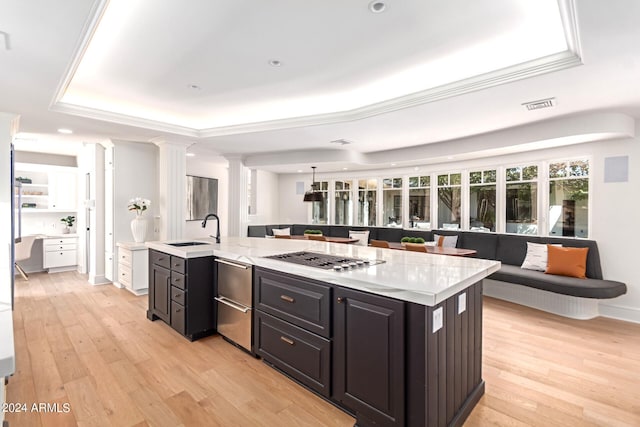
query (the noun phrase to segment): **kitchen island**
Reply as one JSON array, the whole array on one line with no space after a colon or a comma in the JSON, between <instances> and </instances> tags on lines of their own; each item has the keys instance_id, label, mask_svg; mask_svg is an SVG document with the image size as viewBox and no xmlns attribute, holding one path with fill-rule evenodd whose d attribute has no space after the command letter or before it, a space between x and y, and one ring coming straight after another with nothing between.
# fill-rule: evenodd
<instances>
[{"instance_id":1,"label":"kitchen island","mask_svg":"<svg viewBox=\"0 0 640 427\"><path fill-rule=\"evenodd\" d=\"M176 247L167 242L148 242L148 248L176 259L220 258L253 266L253 352L282 372L356 417L358 426L430 426L461 425L484 392L481 370L482 333L482 279L500 268L499 262L470 258L451 257L322 242L249 238L226 238L220 245L198 238L208 244ZM359 266L338 271L295 264L267 257L301 251L367 261Z\"/></svg>"}]
</instances>

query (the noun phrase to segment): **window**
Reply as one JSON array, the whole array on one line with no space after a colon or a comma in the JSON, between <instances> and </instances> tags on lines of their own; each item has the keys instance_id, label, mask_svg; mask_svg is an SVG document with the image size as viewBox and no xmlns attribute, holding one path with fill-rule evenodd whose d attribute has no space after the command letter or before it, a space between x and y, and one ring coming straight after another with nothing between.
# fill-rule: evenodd
<instances>
[{"instance_id":1,"label":"window","mask_svg":"<svg viewBox=\"0 0 640 427\"><path fill-rule=\"evenodd\" d=\"M255 215L257 212L257 171L254 169L247 169L247 188L248 210L248 215Z\"/></svg>"},{"instance_id":2,"label":"window","mask_svg":"<svg viewBox=\"0 0 640 427\"><path fill-rule=\"evenodd\" d=\"M317 224L328 224L328 181L316 181L319 187L319 191L323 193L323 200L320 202L313 202L312 205L312 223Z\"/></svg>"},{"instance_id":3,"label":"window","mask_svg":"<svg viewBox=\"0 0 640 427\"><path fill-rule=\"evenodd\" d=\"M549 235L558 235L574 237L588 237L588 208L589 186L589 160L582 159L578 160L550 163L549 168Z\"/></svg>"},{"instance_id":4,"label":"window","mask_svg":"<svg viewBox=\"0 0 640 427\"><path fill-rule=\"evenodd\" d=\"M352 196L352 181L335 181L335 224L342 225L352 225L352 213L353 209Z\"/></svg>"},{"instance_id":5,"label":"window","mask_svg":"<svg viewBox=\"0 0 640 427\"><path fill-rule=\"evenodd\" d=\"M470 191L469 198L469 226L472 231L495 231L496 213L496 182L497 174L495 169L490 170L472 171L469 174Z\"/></svg>"},{"instance_id":6,"label":"window","mask_svg":"<svg viewBox=\"0 0 640 427\"><path fill-rule=\"evenodd\" d=\"M523 166L509 167L505 169L506 191L506 232L520 234L538 234L538 216L537 212L538 200L538 166L533 165Z\"/></svg>"},{"instance_id":7,"label":"window","mask_svg":"<svg viewBox=\"0 0 640 427\"><path fill-rule=\"evenodd\" d=\"M461 173L455 173L453 174L442 174L437 176L438 196L438 228L460 228L461 200Z\"/></svg>"},{"instance_id":8,"label":"window","mask_svg":"<svg viewBox=\"0 0 640 427\"><path fill-rule=\"evenodd\" d=\"M377 179L370 179L368 180L358 180L358 210L357 225L368 226L376 226L377 187Z\"/></svg>"},{"instance_id":9,"label":"window","mask_svg":"<svg viewBox=\"0 0 640 427\"><path fill-rule=\"evenodd\" d=\"M388 226L402 226L402 178L383 178L383 225Z\"/></svg>"},{"instance_id":10,"label":"window","mask_svg":"<svg viewBox=\"0 0 640 427\"><path fill-rule=\"evenodd\" d=\"M426 224L430 224L430 176L415 176L413 177L409 177L409 219L411 227L418 227L431 228Z\"/></svg>"}]
</instances>

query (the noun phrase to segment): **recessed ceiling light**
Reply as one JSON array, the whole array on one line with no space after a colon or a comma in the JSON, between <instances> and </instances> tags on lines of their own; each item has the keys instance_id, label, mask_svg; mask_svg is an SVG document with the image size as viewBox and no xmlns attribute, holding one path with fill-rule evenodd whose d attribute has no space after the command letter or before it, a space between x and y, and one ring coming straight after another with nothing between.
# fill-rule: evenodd
<instances>
[{"instance_id":1,"label":"recessed ceiling light","mask_svg":"<svg viewBox=\"0 0 640 427\"><path fill-rule=\"evenodd\" d=\"M447 159L451 160L452 159L455 157L451 156L447 156Z\"/></svg>"},{"instance_id":2,"label":"recessed ceiling light","mask_svg":"<svg viewBox=\"0 0 640 427\"><path fill-rule=\"evenodd\" d=\"M269 65L273 66L274 67L278 67L282 66L282 62L280 60L272 59L268 61Z\"/></svg>"},{"instance_id":3,"label":"recessed ceiling light","mask_svg":"<svg viewBox=\"0 0 640 427\"><path fill-rule=\"evenodd\" d=\"M342 170L348 170L348 168L347 167L343 167Z\"/></svg>"},{"instance_id":4,"label":"recessed ceiling light","mask_svg":"<svg viewBox=\"0 0 640 427\"><path fill-rule=\"evenodd\" d=\"M414 171L417 171L421 168L418 167L414 167Z\"/></svg>"},{"instance_id":5,"label":"recessed ceiling light","mask_svg":"<svg viewBox=\"0 0 640 427\"><path fill-rule=\"evenodd\" d=\"M303 171L304 170L299 170L301 169L297 170L298 173L302 173Z\"/></svg>"},{"instance_id":6,"label":"recessed ceiling light","mask_svg":"<svg viewBox=\"0 0 640 427\"><path fill-rule=\"evenodd\" d=\"M189 157L194 157L195 155L195 153L186 153L186 156Z\"/></svg>"},{"instance_id":7,"label":"recessed ceiling light","mask_svg":"<svg viewBox=\"0 0 640 427\"><path fill-rule=\"evenodd\" d=\"M74 132L70 129L64 128L60 128L56 131L59 133L66 134L71 134Z\"/></svg>"},{"instance_id":8,"label":"recessed ceiling light","mask_svg":"<svg viewBox=\"0 0 640 427\"><path fill-rule=\"evenodd\" d=\"M386 4L384 2L375 0L370 3L369 4L369 10L373 13L379 13L383 12L386 8Z\"/></svg>"},{"instance_id":9,"label":"recessed ceiling light","mask_svg":"<svg viewBox=\"0 0 640 427\"><path fill-rule=\"evenodd\" d=\"M195 90L201 90L201 87L199 85L193 84L189 84L186 86L190 89Z\"/></svg>"},{"instance_id":10,"label":"recessed ceiling light","mask_svg":"<svg viewBox=\"0 0 640 427\"><path fill-rule=\"evenodd\" d=\"M396 163L391 163L391 166L396 166Z\"/></svg>"}]
</instances>

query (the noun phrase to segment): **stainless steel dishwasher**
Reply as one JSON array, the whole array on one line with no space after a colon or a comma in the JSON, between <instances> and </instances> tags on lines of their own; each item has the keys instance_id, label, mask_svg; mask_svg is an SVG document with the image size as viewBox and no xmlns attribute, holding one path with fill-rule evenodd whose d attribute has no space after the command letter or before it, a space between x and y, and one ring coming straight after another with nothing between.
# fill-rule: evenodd
<instances>
[{"instance_id":1,"label":"stainless steel dishwasher","mask_svg":"<svg viewBox=\"0 0 640 427\"><path fill-rule=\"evenodd\" d=\"M216 257L217 269L217 294L215 298L217 311L217 329L218 333L233 343L252 353L252 266Z\"/></svg>"}]
</instances>

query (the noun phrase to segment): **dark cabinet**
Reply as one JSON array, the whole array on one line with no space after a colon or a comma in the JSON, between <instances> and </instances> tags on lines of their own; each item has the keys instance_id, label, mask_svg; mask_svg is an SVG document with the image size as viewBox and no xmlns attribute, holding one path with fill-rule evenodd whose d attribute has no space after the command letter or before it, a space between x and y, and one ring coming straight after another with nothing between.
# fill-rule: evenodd
<instances>
[{"instance_id":1,"label":"dark cabinet","mask_svg":"<svg viewBox=\"0 0 640 427\"><path fill-rule=\"evenodd\" d=\"M149 278L149 310L158 318L166 322L170 322L170 317L169 304L170 300L169 296L170 288L170 271L163 267L155 264L151 264Z\"/></svg>"},{"instance_id":2,"label":"dark cabinet","mask_svg":"<svg viewBox=\"0 0 640 427\"><path fill-rule=\"evenodd\" d=\"M331 355L330 322L331 286L313 280L256 267L254 283L255 290L254 295L254 349L259 356L294 379L326 397L330 397L330 372Z\"/></svg>"},{"instance_id":3,"label":"dark cabinet","mask_svg":"<svg viewBox=\"0 0 640 427\"><path fill-rule=\"evenodd\" d=\"M333 385L333 397L355 412L359 422L364 425L404 425L405 377L404 302L335 286L334 290Z\"/></svg>"},{"instance_id":4,"label":"dark cabinet","mask_svg":"<svg viewBox=\"0 0 640 427\"><path fill-rule=\"evenodd\" d=\"M192 340L211 334L215 331L215 305L214 300L215 292L213 256L186 259L151 249L150 255L149 294L149 308L146 316L151 320L161 319L182 335Z\"/></svg>"},{"instance_id":5,"label":"dark cabinet","mask_svg":"<svg viewBox=\"0 0 640 427\"><path fill-rule=\"evenodd\" d=\"M325 397L357 418L356 425L363 427L396 426L420 427L429 426L461 426L484 392L484 383L481 376L482 344L482 282L477 283L432 307L398 300L289 274L256 267L254 279L254 349L265 361L316 393ZM434 326L436 316L442 319L442 325ZM461 300L467 301L460 309Z\"/></svg>"}]
</instances>

